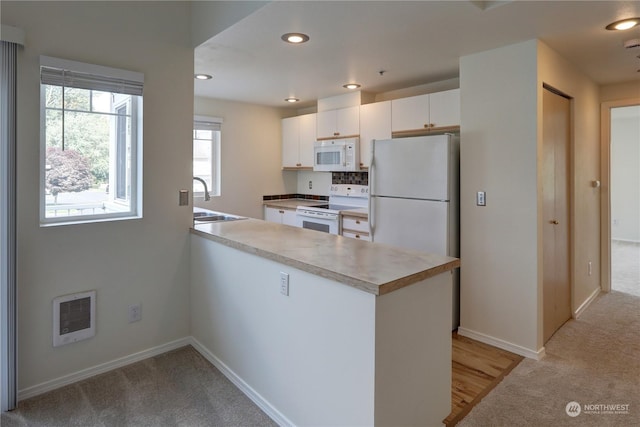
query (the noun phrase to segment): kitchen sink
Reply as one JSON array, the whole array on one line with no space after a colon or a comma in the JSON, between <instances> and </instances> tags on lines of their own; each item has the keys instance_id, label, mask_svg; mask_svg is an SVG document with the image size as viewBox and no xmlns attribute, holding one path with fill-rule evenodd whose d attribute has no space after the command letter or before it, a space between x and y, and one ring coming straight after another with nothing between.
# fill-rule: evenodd
<instances>
[{"instance_id":1,"label":"kitchen sink","mask_svg":"<svg viewBox=\"0 0 640 427\"><path fill-rule=\"evenodd\" d=\"M247 217L243 217L224 213L209 211L202 211L200 212L194 212L193 214L194 224L209 222L230 221L245 219Z\"/></svg>"}]
</instances>

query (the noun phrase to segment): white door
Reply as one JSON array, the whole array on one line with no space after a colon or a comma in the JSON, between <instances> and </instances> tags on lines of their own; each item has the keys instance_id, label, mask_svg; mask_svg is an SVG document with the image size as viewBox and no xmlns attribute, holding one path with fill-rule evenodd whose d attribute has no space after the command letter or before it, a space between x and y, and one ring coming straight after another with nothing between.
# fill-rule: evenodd
<instances>
[{"instance_id":1,"label":"white door","mask_svg":"<svg viewBox=\"0 0 640 427\"><path fill-rule=\"evenodd\" d=\"M449 210L449 203L421 200L378 197L371 198L370 226L372 241L441 255L449 255L449 228L448 224Z\"/></svg>"},{"instance_id":2,"label":"white door","mask_svg":"<svg viewBox=\"0 0 640 427\"><path fill-rule=\"evenodd\" d=\"M373 167L370 171L370 194L375 195L435 200L450 200L451 195L450 190L452 183L449 178L451 166L450 161L450 137L446 135L393 139L374 142L374 152Z\"/></svg>"}]
</instances>

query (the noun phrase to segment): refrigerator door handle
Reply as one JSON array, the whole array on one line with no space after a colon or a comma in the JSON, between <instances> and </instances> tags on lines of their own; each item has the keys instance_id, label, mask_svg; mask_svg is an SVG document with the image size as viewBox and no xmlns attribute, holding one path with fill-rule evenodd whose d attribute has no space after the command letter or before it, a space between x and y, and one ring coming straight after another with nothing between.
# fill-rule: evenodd
<instances>
[{"instance_id":1,"label":"refrigerator door handle","mask_svg":"<svg viewBox=\"0 0 640 427\"><path fill-rule=\"evenodd\" d=\"M369 189L368 206L368 218L370 233L370 238L373 243L374 239L374 233L375 229L374 212L372 199L375 194L374 188L374 184L375 152L375 139L372 139L370 146L371 146L371 152L369 170L368 177L369 175Z\"/></svg>"}]
</instances>

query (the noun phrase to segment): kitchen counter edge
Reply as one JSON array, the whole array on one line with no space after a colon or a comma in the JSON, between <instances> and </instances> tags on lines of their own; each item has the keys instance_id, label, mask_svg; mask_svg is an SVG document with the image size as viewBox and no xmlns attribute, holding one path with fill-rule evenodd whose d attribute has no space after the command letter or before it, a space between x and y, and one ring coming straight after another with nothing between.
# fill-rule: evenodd
<instances>
[{"instance_id":1,"label":"kitchen counter edge","mask_svg":"<svg viewBox=\"0 0 640 427\"><path fill-rule=\"evenodd\" d=\"M287 265L309 273L341 283L375 295L383 295L459 267L460 259L430 254L342 237L305 229L272 223L250 218L244 220L203 224L194 226L191 230L193 234L233 248ZM331 249L337 247L346 254L358 254L358 265L349 264L343 256Z\"/></svg>"}]
</instances>

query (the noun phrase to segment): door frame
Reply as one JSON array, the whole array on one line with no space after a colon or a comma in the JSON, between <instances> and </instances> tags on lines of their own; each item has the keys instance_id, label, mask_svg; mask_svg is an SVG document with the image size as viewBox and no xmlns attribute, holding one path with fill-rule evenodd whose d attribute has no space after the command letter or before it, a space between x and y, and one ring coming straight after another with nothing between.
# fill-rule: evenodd
<instances>
[{"instance_id":1,"label":"door frame","mask_svg":"<svg viewBox=\"0 0 640 427\"><path fill-rule=\"evenodd\" d=\"M611 194L610 189L611 167L610 161L611 151L611 109L621 107L640 105L640 98L629 98L621 100L603 102L601 105L601 228L601 287L602 291L607 293L611 291Z\"/></svg>"}]
</instances>

